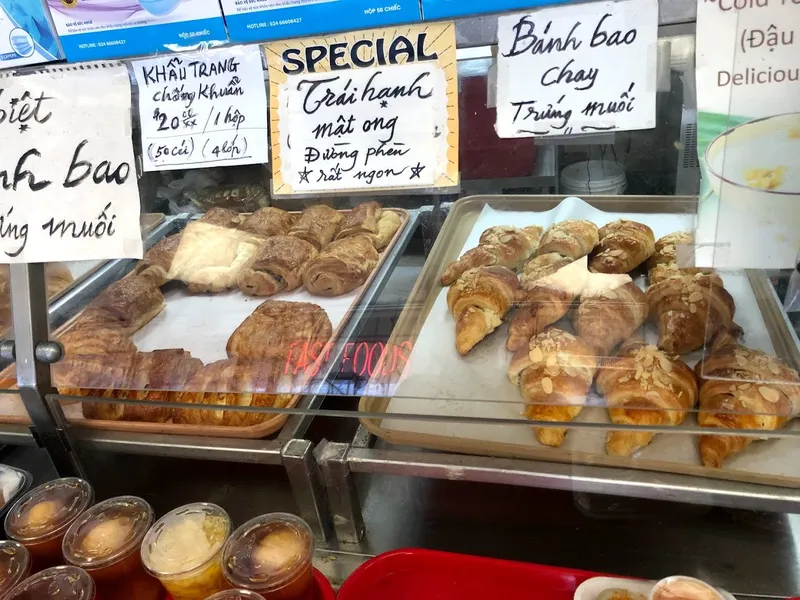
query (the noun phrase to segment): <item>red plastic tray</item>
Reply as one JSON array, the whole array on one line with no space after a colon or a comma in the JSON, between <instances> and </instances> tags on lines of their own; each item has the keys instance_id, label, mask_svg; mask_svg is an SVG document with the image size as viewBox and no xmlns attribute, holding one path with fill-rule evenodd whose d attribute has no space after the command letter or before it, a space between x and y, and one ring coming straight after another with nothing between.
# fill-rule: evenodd
<instances>
[{"instance_id":1,"label":"red plastic tray","mask_svg":"<svg viewBox=\"0 0 800 600\"><path fill-rule=\"evenodd\" d=\"M341 588L337 596L339 600L572 600L575 589L582 581L602 574L592 572L417 549L407 549L385 553L370 560L354 571Z\"/></svg>"},{"instance_id":2,"label":"red plastic tray","mask_svg":"<svg viewBox=\"0 0 800 600\"><path fill-rule=\"evenodd\" d=\"M326 577L319 571L315 568L313 572L314 578L314 588L312 596L313 600L335 600L336 596L332 587ZM172 600L171 596L167 595L166 600Z\"/></svg>"}]
</instances>

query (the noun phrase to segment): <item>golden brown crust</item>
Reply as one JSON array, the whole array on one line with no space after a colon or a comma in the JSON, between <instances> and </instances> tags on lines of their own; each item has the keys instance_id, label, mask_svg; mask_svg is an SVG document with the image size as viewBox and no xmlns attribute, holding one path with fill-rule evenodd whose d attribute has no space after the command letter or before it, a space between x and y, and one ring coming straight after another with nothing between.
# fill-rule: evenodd
<instances>
[{"instance_id":1,"label":"golden brown crust","mask_svg":"<svg viewBox=\"0 0 800 600\"><path fill-rule=\"evenodd\" d=\"M182 237L180 233L164 237L151 247L145 254L143 259L139 261L135 269L135 274L151 280L156 286L160 287L169 281L169 274L177 251L180 246Z\"/></svg>"},{"instance_id":2,"label":"golden brown crust","mask_svg":"<svg viewBox=\"0 0 800 600\"><path fill-rule=\"evenodd\" d=\"M735 430L742 429L772 431L780 429L792 418L800 414L800 375L778 359L763 352L734 344L728 344L718 351L708 354L695 366L695 372L700 382L700 410L698 414L698 422L701 426ZM733 435L729 436L708 435L699 437L701 458L705 466L721 467L725 460L742 451L754 440L750 437Z\"/></svg>"},{"instance_id":3,"label":"golden brown crust","mask_svg":"<svg viewBox=\"0 0 800 600\"><path fill-rule=\"evenodd\" d=\"M212 207L200 218L195 222L201 222L209 225L223 228L236 229L242 222L245 216L240 213L230 209L219 207Z\"/></svg>"},{"instance_id":4,"label":"golden brown crust","mask_svg":"<svg viewBox=\"0 0 800 600\"><path fill-rule=\"evenodd\" d=\"M275 207L266 207L258 210L245 218L239 228L244 231L258 235L262 237L282 236L287 234L294 222L294 217L291 213Z\"/></svg>"},{"instance_id":5,"label":"golden brown crust","mask_svg":"<svg viewBox=\"0 0 800 600\"><path fill-rule=\"evenodd\" d=\"M653 255L647 260L648 276L648 282L650 286L677 275L693 275L700 272L708 274L712 273L712 269L703 269L678 265L678 249L684 246L685 250L682 254L686 254L686 260L690 265L693 261L694 247L694 234L682 231L672 233L658 239L655 243Z\"/></svg>"},{"instance_id":6,"label":"golden brown crust","mask_svg":"<svg viewBox=\"0 0 800 600\"><path fill-rule=\"evenodd\" d=\"M363 235L358 235L336 240L319 253L307 266L303 274L303 281L308 292L315 295L328 297L342 295L359 287L364 284L376 267L379 260L379 255L370 238Z\"/></svg>"},{"instance_id":7,"label":"golden brown crust","mask_svg":"<svg viewBox=\"0 0 800 600\"><path fill-rule=\"evenodd\" d=\"M538 254L556 253L575 260L589 254L599 242L599 234L597 226L593 223L583 220L565 220L551 226L543 233L539 242Z\"/></svg>"},{"instance_id":8,"label":"golden brown crust","mask_svg":"<svg viewBox=\"0 0 800 600\"><path fill-rule=\"evenodd\" d=\"M464 355L501 324L503 318L514 304L519 288L519 284L515 273L506 267L491 266L473 269L464 273L448 291L447 298L448 307L456 321L456 347L460 354Z\"/></svg>"},{"instance_id":9,"label":"golden brown crust","mask_svg":"<svg viewBox=\"0 0 800 600\"><path fill-rule=\"evenodd\" d=\"M538 237L541 228L535 227L523 229L505 226L497 226L486 229L482 234L478 246L465 252L459 259L448 265L440 279L442 284L446 286L452 285L467 270L484 266L493 266L504 267L516 270L530 257L537 247Z\"/></svg>"},{"instance_id":10,"label":"golden brown crust","mask_svg":"<svg viewBox=\"0 0 800 600\"><path fill-rule=\"evenodd\" d=\"M655 252L655 240L653 232L647 225L633 221L620 219L603 226L599 231L599 243L593 252L589 262L589 270L592 272L618 274L628 273L647 260Z\"/></svg>"},{"instance_id":11,"label":"golden brown crust","mask_svg":"<svg viewBox=\"0 0 800 600\"><path fill-rule=\"evenodd\" d=\"M53 384L58 390L60 394L74 396L96 396L101 397L105 391L123 387L130 387L134 379L136 357L138 353L119 353L105 356L76 354L66 357L52 366L52 376Z\"/></svg>"},{"instance_id":12,"label":"golden brown crust","mask_svg":"<svg viewBox=\"0 0 800 600\"><path fill-rule=\"evenodd\" d=\"M69 267L61 263L45 263L45 278L47 293L47 297L50 299L57 295L73 283L73 277ZM0 296L7 296L10 294L9 271L8 265L0 265Z\"/></svg>"},{"instance_id":13,"label":"golden brown crust","mask_svg":"<svg viewBox=\"0 0 800 600\"><path fill-rule=\"evenodd\" d=\"M114 283L98 295L79 316L76 324L77 328L92 327L115 329L128 336L133 334L156 316L165 307L165 299L156 285L149 279L133 275Z\"/></svg>"},{"instance_id":14,"label":"golden brown crust","mask_svg":"<svg viewBox=\"0 0 800 600\"><path fill-rule=\"evenodd\" d=\"M382 214L382 209L379 202L371 201L360 204L347 213L339 231L336 236L337 240L356 235L363 234L372 236L378 232L378 224Z\"/></svg>"},{"instance_id":15,"label":"golden brown crust","mask_svg":"<svg viewBox=\"0 0 800 600\"><path fill-rule=\"evenodd\" d=\"M321 250L333 240L344 219L341 213L326 205L316 205L305 209L291 229L288 235L294 236L313 244L317 250Z\"/></svg>"},{"instance_id":16,"label":"golden brown crust","mask_svg":"<svg viewBox=\"0 0 800 600\"><path fill-rule=\"evenodd\" d=\"M332 336L332 325L324 309L312 303L266 300L233 332L227 343L227 353L229 357L249 360L276 359L286 361L293 351L297 353L304 348L309 349L316 343L326 344Z\"/></svg>"},{"instance_id":17,"label":"golden brown crust","mask_svg":"<svg viewBox=\"0 0 800 600\"><path fill-rule=\"evenodd\" d=\"M310 262L319 255L316 248L311 244L300 238L284 235L269 238L263 243L248 266L242 270L238 277L238 285L240 290L246 294L256 296L271 296L282 291L288 292L298 288L302 283L302 276Z\"/></svg>"},{"instance_id":18,"label":"golden brown crust","mask_svg":"<svg viewBox=\"0 0 800 600\"><path fill-rule=\"evenodd\" d=\"M605 356L616 346L630 337L646 321L648 313L648 305L645 293L632 281L620 287L612 290L605 290L589 294L584 294L575 313L575 327L579 336L593 348L598 355Z\"/></svg>"},{"instance_id":19,"label":"golden brown crust","mask_svg":"<svg viewBox=\"0 0 800 600\"><path fill-rule=\"evenodd\" d=\"M713 274L698 273L694 275L683 274L669 278L649 287L646 292L649 308L649 319L658 325L659 333L658 346L671 354L682 354L702 347L720 329L732 327L735 308L734 300L723 286L721 278Z\"/></svg>"},{"instance_id":20,"label":"golden brown crust","mask_svg":"<svg viewBox=\"0 0 800 600\"><path fill-rule=\"evenodd\" d=\"M218 405L222 406L263 408L270 407L281 408L286 407L295 395L290 384L283 373L284 362L279 360L261 360L253 362L234 359L227 359L207 365L195 373L186 385L186 391L180 395L179 402L195 405ZM275 415L263 412L249 412L219 409L205 410L194 408L176 408L173 412L173 422L183 424L247 427L259 424Z\"/></svg>"},{"instance_id":21,"label":"golden brown crust","mask_svg":"<svg viewBox=\"0 0 800 600\"><path fill-rule=\"evenodd\" d=\"M397 212L390 210L383 210L379 219L376 233L371 236L375 248L380 251L388 246L403 223L401 217Z\"/></svg>"},{"instance_id":22,"label":"golden brown crust","mask_svg":"<svg viewBox=\"0 0 800 600\"><path fill-rule=\"evenodd\" d=\"M124 353L131 354L137 352L137 348L127 335L119 329L94 327L82 327L76 326L59 336L58 340L64 348L65 356L80 355L86 355L105 356L111 354Z\"/></svg>"},{"instance_id":23,"label":"golden brown crust","mask_svg":"<svg viewBox=\"0 0 800 600\"><path fill-rule=\"evenodd\" d=\"M605 398L611 421L616 424L650 426L676 426L682 423L690 410L695 407L698 397L698 388L694 373L679 357L669 355L652 345L642 343L626 344L613 359L607 360L599 372L596 382L597 391ZM611 455L629 456L652 441L656 433L625 430L608 432L606 440L606 452Z\"/></svg>"},{"instance_id":24,"label":"golden brown crust","mask_svg":"<svg viewBox=\"0 0 800 600\"><path fill-rule=\"evenodd\" d=\"M509 368L509 376L512 381L519 384L521 393L526 403L525 415L528 419L536 421L570 422L580 414L598 367L598 361L592 349L579 338L557 328L551 328L531 339L526 357L523 350L515 356ZM563 442L568 429L555 427L535 427L537 440L544 445L558 447Z\"/></svg>"}]
</instances>

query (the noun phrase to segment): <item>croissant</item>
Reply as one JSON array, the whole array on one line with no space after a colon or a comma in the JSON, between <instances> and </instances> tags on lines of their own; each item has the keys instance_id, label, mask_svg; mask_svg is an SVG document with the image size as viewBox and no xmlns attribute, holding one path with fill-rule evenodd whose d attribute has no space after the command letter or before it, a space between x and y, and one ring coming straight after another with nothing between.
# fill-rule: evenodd
<instances>
[{"instance_id":1,"label":"croissant","mask_svg":"<svg viewBox=\"0 0 800 600\"><path fill-rule=\"evenodd\" d=\"M73 277L69 267L61 263L45 263L45 280L47 297L50 299L57 295L73 283ZM0 296L8 296L10 293L9 270L8 265L0 265Z\"/></svg>"},{"instance_id":2,"label":"croissant","mask_svg":"<svg viewBox=\"0 0 800 600\"><path fill-rule=\"evenodd\" d=\"M648 305L645 293L632 281L620 287L592 293L584 293L575 314L574 322L576 331L581 339L594 348L596 353L601 356L607 355L613 348L630 337L646 321L648 313Z\"/></svg>"},{"instance_id":3,"label":"croissant","mask_svg":"<svg viewBox=\"0 0 800 600\"><path fill-rule=\"evenodd\" d=\"M160 290L148 279L132 275L114 283L96 297L79 316L76 323L76 328L95 327L102 329L117 329L124 335L132 335L156 316L165 306L165 300Z\"/></svg>"},{"instance_id":4,"label":"croissant","mask_svg":"<svg viewBox=\"0 0 800 600\"><path fill-rule=\"evenodd\" d=\"M655 238L652 230L646 225L633 221L620 219L603 226L599 231L599 243L593 253L589 263L590 272L607 273L628 273L647 260L655 252Z\"/></svg>"},{"instance_id":5,"label":"croissant","mask_svg":"<svg viewBox=\"0 0 800 600\"><path fill-rule=\"evenodd\" d=\"M379 219L376 233L370 236L376 249L380 251L388 246L401 226L402 220L400 216L397 212L389 210L383 210Z\"/></svg>"},{"instance_id":6,"label":"croissant","mask_svg":"<svg viewBox=\"0 0 800 600\"><path fill-rule=\"evenodd\" d=\"M71 355L52 365L52 381L60 394L70 396L97 396L102 397L106 390L117 388L131 387L134 382L136 353L117 353L109 355Z\"/></svg>"},{"instance_id":7,"label":"croissant","mask_svg":"<svg viewBox=\"0 0 800 600\"><path fill-rule=\"evenodd\" d=\"M320 252L318 256L309 262L303 274L303 281L309 293L320 296L339 296L355 289L364 284L376 267L379 260L379 255L370 238L363 235L358 235L336 240Z\"/></svg>"},{"instance_id":8,"label":"croissant","mask_svg":"<svg viewBox=\"0 0 800 600\"><path fill-rule=\"evenodd\" d=\"M137 346L119 329L88 326L75 326L59 336L58 340L64 348L65 356L82 355L104 356L117 353L132 354L137 352Z\"/></svg>"},{"instance_id":9,"label":"croissant","mask_svg":"<svg viewBox=\"0 0 800 600\"><path fill-rule=\"evenodd\" d=\"M266 207L256 211L246 218L238 228L244 231L264 237L269 237L282 235L286 235L294 222L294 217L291 213L275 207Z\"/></svg>"},{"instance_id":10,"label":"croissant","mask_svg":"<svg viewBox=\"0 0 800 600\"><path fill-rule=\"evenodd\" d=\"M648 273L648 284L653 285L673 276L683 274L693 275L699 272L711 274L711 270L678 265L678 247L685 247L687 255L685 259L687 264L693 263L693 255L694 235L689 232L675 232L663 237L655 242L653 255L647 261Z\"/></svg>"},{"instance_id":11,"label":"croissant","mask_svg":"<svg viewBox=\"0 0 800 600\"><path fill-rule=\"evenodd\" d=\"M565 316L575 298L574 291L549 277L571 263L572 259L564 257L556 253L548 253L534 258L525 265L521 279L520 306L510 323L506 346L508 350L514 352L527 348L531 338L540 333L547 327Z\"/></svg>"},{"instance_id":12,"label":"croissant","mask_svg":"<svg viewBox=\"0 0 800 600\"><path fill-rule=\"evenodd\" d=\"M311 244L297 237L281 235L266 239L248 266L242 270L238 277L238 285L241 291L251 296L271 296L282 291L288 292L297 289L302 283L302 277L308 265L318 254L316 248Z\"/></svg>"},{"instance_id":13,"label":"croissant","mask_svg":"<svg viewBox=\"0 0 800 600\"><path fill-rule=\"evenodd\" d=\"M186 391L179 395L179 402L189 405L200 405L263 408L285 408L294 396L292 385L283 374L284 362L280 360L260 360L256 362L233 359L228 359L209 364L199 370L190 378L185 387ZM274 415L264 412L248 412L236 410L212 409L199 409L195 407L173 409L173 422L183 424L245 427L260 424Z\"/></svg>"},{"instance_id":14,"label":"croissant","mask_svg":"<svg viewBox=\"0 0 800 600\"><path fill-rule=\"evenodd\" d=\"M488 229L483 232L477 247L467 251L457 260L449 264L440 278L442 285L450 286L467 270L484 266L493 266L506 267L515 270L521 266L536 250L541 228L536 226L521 229L503 226L496 226Z\"/></svg>"},{"instance_id":15,"label":"croissant","mask_svg":"<svg viewBox=\"0 0 800 600\"><path fill-rule=\"evenodd\" d=\"M339 231L336 235L337 240L352 236L361 234L366 235L375 235L378 231L378 224L382 214L382 209L379 203L372 201L360 204L354 208L346 215Z\"/></svg>"},{"instance_id":16,"label":"croissant","mask_svg":"<svg viewBox=\"0 0 800 600\"><path fill-rule=\"evenodd\" d=\"M698 388L694 373L683 361L641 341L624 344L616 357L608 360L600 369L596 382L597 392L606 399L610 420L616 424L647 426L680 425L697 402ZM656 433L626 430L608 432L606 439L606 453L617 456L629 456L650 443Z\"/></svg>"},{"instance_id":17,"label":"croissant","mask_svg":"<svg viewBox=\"0 0 800 600\"><path fill-rule=\"evenodd\" d=\"M580 339L558 328L551 328L531 339L529 348L517 352L512 359L508 372L510 380L519 387L526 404L525 415L529 420L565 423L570 422L580 414L592 384L598 365L593 349ZM557 447L563 443L568 428L552 427L534 427L537 440L543 445Z\"/></svg>"},{"instance_id":18,"label":"croissant","mask_svg":"<svg viewBox=\"0 0 800 600\"><path fill-rule=\"evenodd\" d=\"M180 246L182 238L181 234L175 234L163 238L151 247L145 254L144 258L137 263L134 273L139 276L151 280L157 287L161 287L170 280L169 274L176 254Z\"/></svg>"},{"instance_id":19,"label":"croissant","mask_svg":"<svg viewBox=\"0 0 800 600\"><path fill-rule=\"evenodd\" d=\"M700 409L698 415L699 426L734 430L740 429L776 431L800 413L800 375L778 359L763 352L734 343L732 336L726 336L724 345L715 342L714 347L695 367L695 372L700 382ZM706 466L720 468L725 460L743 451L756 438L739 435L700 435L699 446L702 463Z\"/></svg>"},{"instance_id":20,"label":"croissant","mask_svg":"<svg viewBox=\"0 0 800 600\"><path fill-rule=\"evenodd\" d=\"M447 292L447 304L456 322L456 346L459 353L465 355L478 343L498 327L514 303L519 287L519 282L514 272L507 268L494 266L472 269L464 273Z\"/></svg>"},{"instance_id":21,"label":"croissant","mask_svg":"<svg viewBox=\"0 0 800 600\"><path fill-rule=\"evenodd\" d=\"M731 327L735 309L734 300L723 286L721 278L714 274L697 273L693 275L685 274L677 275L661 281L649 287L646 292L649 309L649 318L658 325L659 333L658 347L672 354L682 354L702 347L719 329Z\"/></svg>"},{"instance_id":22,"label":"croissant","mask_svg":"<svg viewBox=\"0 0 800 600\"><path fill-rule=\"evenodd\" d=\"M538 254L556 253L575 260L589 254L599 242L599 235L597 226L593 223L583 220L565 220L551 226L543 233L539 242Z\"/></svg>"},{"instance_id":23,"label":"croissant","mask_svg":"<svg viewBox=\"0 0 800 600\"><path fill-rule=\"evenodd\" d=\"M244 216L240 213L230 209L219 207L212 207L200 218L195 222L201 222L211 226L223 228L236 229L242 223Z\"/></svg>"},{"instance_id":24,"label":"croissant","mask_svg":"<svg viewBox=\"0 0 800 600\"><path fill-rule=\"evenodd\" d=\"M326 205L315 205L305 209L287 234L304 240L314 245L317 250L321 250L331 242L338 231L344 218L340 212Z\"/></svg>"}]
</instances>

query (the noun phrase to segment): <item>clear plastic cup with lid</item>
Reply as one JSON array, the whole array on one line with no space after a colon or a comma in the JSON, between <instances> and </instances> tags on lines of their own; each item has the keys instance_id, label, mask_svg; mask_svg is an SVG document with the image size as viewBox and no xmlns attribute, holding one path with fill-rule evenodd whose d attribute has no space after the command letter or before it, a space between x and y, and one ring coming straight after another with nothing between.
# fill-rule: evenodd
<instances>
[{"instance_id":1,"label":"clear plastic cup with lid","mask_svg":"<svg viewBox=\"0 0 800 600\"><path fill-rule=\"evenodd\" d=\"M23 545L14 541L4 540L0 542L0 598L30 574L30 557L28 552Z\"/></svg>"},{"instance_id":2,"label":"clear plastic cup with lid","mask_svg":"<svg viewBox=\"0 0 800 600\"><path fill-rule=\"evenodd\" d=\"M82 569L72 566L58 566L50 568L30 577L19 584L7 595L2 600L95 600L95 585L90 575Z\"/></svg>"},{"instance_id":3,"label":"clear plastic cup with lid","mask_svg":"<svg viewBox=\"0 0 800 600\"><path fill-rule=\"evenodd\" d=\"M223 554L223 567L225 576L232 587L256 591L267 600L293 600L309 598L312 593L313 575L312 559L314 551L314 538L309 526L301 518L285 513L274 513L255 518L238 528L227 541Z\"/></svg>"},{"instance_id":4,"label":"clear plastic cup with lid","mask_svg":"<svg viewBox=\"0 0 800 600\"><path fill-rule=\"evenodd\" d=\"M104 600L157 600L164 595L163 588L159 581L146 572L141 561L140 551L143 538L153 524L154 516L151 506L143 499L132 496L122 496L101 502L88 509L73 522L63 539L62 550L67 563L84 569L91 575L97 586L99 596Z\"/></svg>"},{"instance_id":5,"label":"clear plastic cup with lid","mask_svg":"<svg viewBox=\"0 0 800 600\"><path fill-rule=\"evenodd\" d=\"M5 517L5 532L10 538L23 544L31 555L31 572L35 572L51 566L63 564L61 546L64 535L69 527L94 501L94 491L87 481L77 478L62 478L47 483L33 489L20 498Z\"/></svg>"},{"instance_id":6,"label":"clear plastic cup with lid","mask_svg":"<svg viewBox=\"0 0 800 600\"><path fill-rule=\"evenodd\" d=\"M263 596L255 592L248 590L227 590L213 595L205 600L264 600Z\"/></svg>"},{"instance_id":7,"label":"clear plastic cup with lid","mask_svg":"<svg viewBox=\"0 0 800 600\"><path fill-rule=\"evenodd\" d=\"M222 550L231 530L231 522L227 513L219 506L207 503L195 503L180 507L168 513L153 525L144 538L140 554L145 568L152 576L157 577L175 600L204 600L209 596L228 588L222 573Z\"/></svg>"}]
</instances>

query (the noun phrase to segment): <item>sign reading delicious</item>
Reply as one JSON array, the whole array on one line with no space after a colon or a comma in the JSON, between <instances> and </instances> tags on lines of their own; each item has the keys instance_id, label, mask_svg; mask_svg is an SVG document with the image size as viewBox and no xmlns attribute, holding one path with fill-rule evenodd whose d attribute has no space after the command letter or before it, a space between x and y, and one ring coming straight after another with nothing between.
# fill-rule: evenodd
<instances>
[{"instance_id":1,"label":"sign reading delicious","mask_svg":"<svg viewBox=\"0 0 800 600\"><path fill-rule=\"evenodd\" d=\"M130 82L124 66L104 66L75 72L70 68L31 75L0 78L0 137L5 141L0 147L0 263L13 263L142 257L142 243L139 223L140 205L131 139Z\"/></svg>"},{"instance_id":2,"label":"sign reading delicious","mask_svg":"<svg viewBox=\"0 0 800 600\"><path fill-rule=\"evenodd\" d=\"M280 196L307 192L442 187L458 184L458 120L455 36L453 23L438 23L400 29L370 30L322 38L292 40L266 45L270 80L273 171L273 194Z\"/></svg>"},{"instance_id":3,"label":"sign reading delicious","mask_svg":"<svg viewBox=\"0 0 800 600\"><path fill-rule=\"evenodd\" d=\"M497 134L503 138L577 134L651 128L655 126L655 109L658 9L658 0L624 0L588 3L543 9L534 12L504 16L498 19L498 65Z\"/></svg>"}]
</instances>

